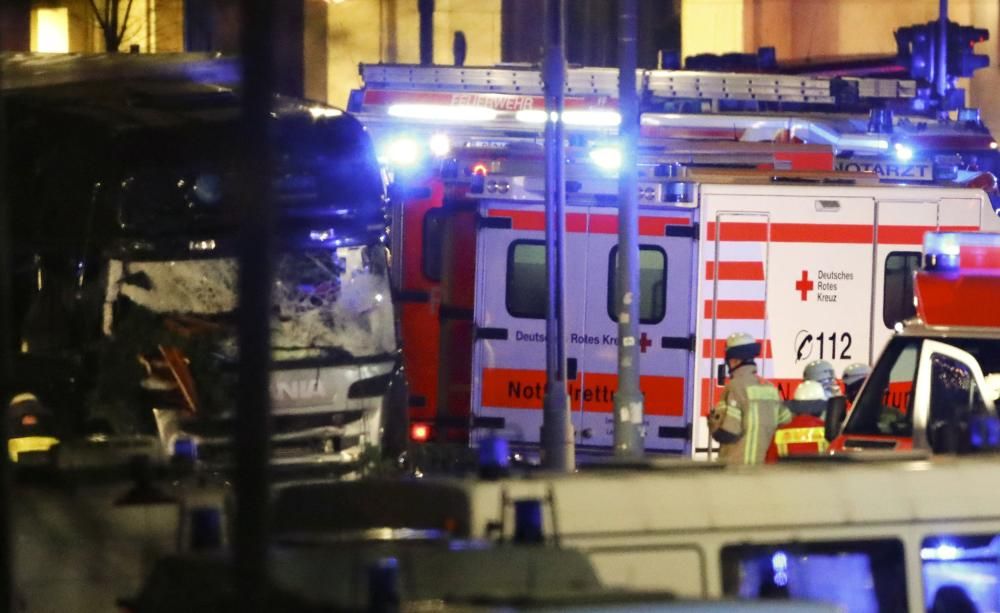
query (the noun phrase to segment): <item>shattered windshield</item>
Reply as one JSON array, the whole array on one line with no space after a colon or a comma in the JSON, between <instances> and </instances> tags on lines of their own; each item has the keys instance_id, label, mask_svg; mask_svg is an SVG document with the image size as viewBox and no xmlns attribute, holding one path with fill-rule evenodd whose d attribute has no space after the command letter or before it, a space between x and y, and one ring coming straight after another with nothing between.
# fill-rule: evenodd
<instances>
[{"instance_id":1,"label":"shattered windshield","mask_svg":"<svg viewBox=\"0 0 1000 613\"><path fill-rule=\"evenodd\" d=\"M321 249L281 254L276 257L271 326L273 359L280 361L325 358L346 360L389 353L395 348L395 336L388 283L382 246ZM110 268L109 298L106 302L105 333L111 333L115 326L114 304L121 298L142 309L159 315L202 318L223 326L228 331L220 337L219 351L228 358L235 358L235 334L231 320L237 306L237 263L232 257L171 261L113 261Z\"/></svg>"}]
</instances>

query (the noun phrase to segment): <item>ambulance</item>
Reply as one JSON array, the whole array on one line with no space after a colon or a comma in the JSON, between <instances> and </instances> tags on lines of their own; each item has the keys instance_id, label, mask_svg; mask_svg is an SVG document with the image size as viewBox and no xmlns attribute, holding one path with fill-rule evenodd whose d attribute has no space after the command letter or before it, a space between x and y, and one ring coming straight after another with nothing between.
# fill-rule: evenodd
<instances>
[{"instance_id":1,"label":"ambulance","mask_svg":"<svg viewBox=\"0 0 1000 613\"><path fill-rule=\"evenodd\" d=\"M641 387L645 397L646 449L692 456L709 452L704 416L720 395L725 337L734 332L749 332L762 342L761 374L778 385L784 397L791 397L808 361L828 359L838 372L851 362L870 362L898 324L913 315L912 274L919 266L925 230L998 230L1000 224L983 192L969 189L887 186L843 178L766 175L766 180L700 171L678 178L639 177ZM443 304L471 310L472 362L470 407L472 416L517 441L538 441L545 374L545 265L542 176L509 176L500 162L467 197L476 219L474 258L468 250L443 253L443 259L474 270L472 304L453 304L446 293ZM566 265L566 330L569 390L578 445L607 447L612 441L612 397L616 387L617 327L612 308L617 251L617 180L600 178L595 168L582 163L568 165ZM453 356L471 339L442 333L442 350ZM442 390L453 391L457 383L442 377Z\"/></svg>"},{"instance_id":2,"label":"ambulance","mask_svg":"<svg viewBox=\"0 0 1000 613\"><path fill-rule=\"evenodd\" d=\"M843 410L831 410L826 418L834 452L852 451L925 449L935 452L971 452L996 448L1000 442L996 406L1000 380L1000 316L993 305L1000 292L1000 235L981 233L928 233L924 240L923 256L924 266L914 278L916 317L901 324L882 352L842 427Z\"/></svg>"}]
</instances>

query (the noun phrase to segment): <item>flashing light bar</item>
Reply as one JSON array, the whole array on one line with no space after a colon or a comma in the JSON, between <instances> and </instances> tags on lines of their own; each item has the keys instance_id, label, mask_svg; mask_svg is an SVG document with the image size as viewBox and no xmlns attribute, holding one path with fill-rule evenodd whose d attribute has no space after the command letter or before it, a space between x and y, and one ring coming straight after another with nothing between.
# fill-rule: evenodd
<instances>
[{"instance_id":1,"label":"flashing light bar","mask_svg":"<svg viewBox=\"0 0 1000 613\"><path fill-rule=\"evenodd\" d=\"M1000 234L979 232L927 232L924 238L924 269L931 271L951 271L985 269L1000 270Z\"/></svg>"},{"instance_id":2,"label":"flashing light bar","mask_svg":"<svg viewBox=\"0 0 1000 613\"><path fill-rule=\"evenodd\" d=\"M621 124L621 116L617 111L607 110L564 110L563 115L563 122L567 125L597 127L615 127ZM558 121L558 114L554 112L550 113L543 110L532 109L516 111L515 118L518 122L533 124L541 124L549 120L553 122Z\"/></svg>"},{"instance_id":3,"label":"flashing light bar","mask_svg":"<svg viewBox=\"0 0 1000 613\"><path fill-rule=\"evenodd\" d=\"M958 559L962 551L959 547L946 543L942 543L934 547L925 547L921 549L921 560L940 560L945 561Z\"/></svg>"},{"instance_id":4,"label":"flashing light bar","mask_svg":"<svg viewBox=\"0 0 1000 613\"><path fill-rule=\"evenodd\" d=\"M475 106L419 104L394 104L389 107L387 113L395 118L443 121L491 121L497 118L497 111L491 108Z\"/></svg>"}]
</instances>

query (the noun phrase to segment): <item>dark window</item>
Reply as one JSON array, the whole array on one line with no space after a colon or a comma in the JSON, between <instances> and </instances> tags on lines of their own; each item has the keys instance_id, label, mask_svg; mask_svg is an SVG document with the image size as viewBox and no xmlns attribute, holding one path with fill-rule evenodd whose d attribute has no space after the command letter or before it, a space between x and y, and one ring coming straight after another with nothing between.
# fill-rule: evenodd
<instances>
[{"instance_id":1,"label":"dark window","mask_svg":"<svg viewBox=\"0 0 1000 613\"><path fill-rule=\"evenodd\" d=\"M933 352L930 358L931 364L929 406L929 415L927 425L927 438L932 449L937 452L969 451L967 442L961 432L967 432L971 424L987 415L988 411L970 366L962 361L949 356Z\"/></svg>"},{"instance_id":2,"label":"dark window","mask_svg":"<svg viewBox=\"0 0 1000 613\"><path fill-rule=\"evenodd\" d=\"M546 283L546 265L545 246L544 241L528 240L513 241L508 249L506 285L506 307L511 316L540 319L545 317L547 300Z\"/></svg>"},{"instance_id":3,"label":"dark window","mask_svg":"<svg viewBox=\"0 0 1000 613\"><path fill-rule=\"evenodd\" d=\"M997 584L996 570L1000 561L1000 537L994 533L984 535L934 536L924 539L921 548L921 555L925 605L931 612L946 611L956 613L966 613L995 610L1000 598L1000 588Z\"/></svg>"},{"instance_id":4,"label":"dark window","mask_svg":"<svg viewBox=\"0 0 1000 613\"><path fill-rule=\"evenodd\" d=\"M663 249L656 246L645 245L640 247L639 260L640 269L639 273L640 301L639 307L640 323L645 324L657 324L665 318L665 308L667 273L667 256ZM612 320L617 322L616 309L617 263L618 246L614 246L610 252L607 297L608 314Z\"/></svg>"},{"instance_id":5,"label":"dark window","mask_svg":"<svg viewBox=\"0 0 1000 613\"><path fill-rule=\"evenodd\" d=\"M856 401L844 430L845 434L912 436L912 415L913 395L921 340L917 338L897 337L892 339L879 359L860 396Z\"/></svg>"},{"instance_id":6,"label":"dark window","mask_svg":"<svg viewBox=\"0 0 1000 613\"><path fill-rule=\"evenodd\" d=\"M915 315L913 279L915 271L919 269L921 256L919 252L891 252L886 259L885 263L883 309L883 320L886 327L891 329L898 323Z\"/></svg>"},{"instance_id":7,"label":"dark window","mask_svg":"<svg viewBox=\"0 0 1000 613\"><path fill-rule=\"evenodd\" d=\"M895 539L858 541L792 542L767 545L735 545L722 548L723 589L726 596L753 599L789 599L835 603L849 613L865 612L894 613L907 611L905 568L902 543Z\"/></svg>"},{"instance_id":8,"label":"dark window","mask_svg":"<svg viewBox=\"0 0 1000 613\"><path fill-rule=\"evenodd\" d=\"M441 209L433 209L428 211L424 217L422 231L422 272L429 280L440 281L442 268L442 248L444 213Z\"/></svg>"}]
</instances>

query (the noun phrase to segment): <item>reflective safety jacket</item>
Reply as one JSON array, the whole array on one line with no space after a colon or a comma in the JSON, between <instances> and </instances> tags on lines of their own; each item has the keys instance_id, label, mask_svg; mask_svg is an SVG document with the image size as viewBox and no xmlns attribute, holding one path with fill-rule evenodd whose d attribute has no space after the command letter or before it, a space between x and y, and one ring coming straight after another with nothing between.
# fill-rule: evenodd
<instances>
[{"instance_id":1,"label":"reflective safety jacket","mask_svg":"<svg viewBox=\"0 0 1000 613\"><path fill-rule=\"evenodd\" d=\"M790 422L779 427L776 431L772 442L766 456L766 463L774 463L785 457L819 455L825 453L828 448L828 442L825 438L825 421L819 417L806 414L799 414L794 416Z\"/></svg>"},{"instance_id":2,"label":"reflective safety jacket","mask_svg":"<svg viewBox=\"0 0 1000 613\"><path fill-rule=\"evenodd\" d=\"M763 463L777 427L792 420L791 412L782 402L777 388L772 384L758 377L755 365L745 364L734 369L719 401L709 416L709 429L714 439L720 443L719 460L729 463L750 465Z\"/></svg>"}]
</instances>

